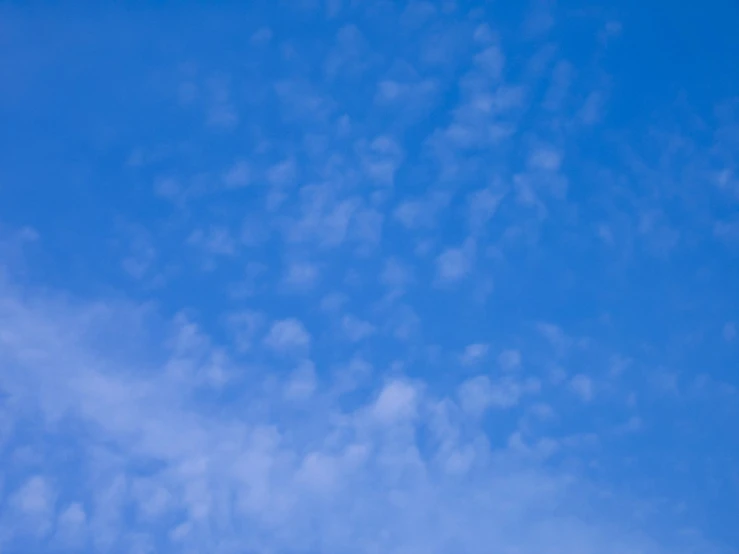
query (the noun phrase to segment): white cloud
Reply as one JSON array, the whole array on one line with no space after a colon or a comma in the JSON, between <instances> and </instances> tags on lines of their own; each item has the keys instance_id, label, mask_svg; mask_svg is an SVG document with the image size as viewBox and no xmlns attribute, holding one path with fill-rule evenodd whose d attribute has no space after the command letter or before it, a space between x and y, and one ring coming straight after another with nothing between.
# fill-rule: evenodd
<instances>
[{"instance_id":1,"label":"white cloud","mask_svg":"<svg viewBox=\"0 0 739 554\"><path fill-rule=\"evenodd\" d=\"M530 155L528 162L531 168L547 171L556 171L560 168L561 160L561 154L554 149L542 147L534 150Z\"/></svg>"},{"instance_id":2,"label":"white cloud","mask_svg":"<svg viewBox=\"0 0 739 554\"><path fill-rule=\"evenodd\" d=\"M395 424L399 422L407 421L415 417L417 412L418 394L418 389L409 383L401 381L392 381L383 388L372 407L372 413L375 419L385 424Z\"/></svg>"},{"instance_id":3,"label":"white cloud","mask_svg":"<svg viewBox=\"0 0 739 554\"><path fill-rule=\"evenodd\" d=\"M311 386L312 367L305 364L284 379L274 374L250 375L248 386L227 391L237 399L222 413L192 398L192 390L172 382L164 372L134 371L145 360L121 354L120 343L112 352L96 342L105 323L123 320L128 307L71 306L62 302L39 302L39 296L15 296L6 287L0 290L1 386L23 397L26 406L37 408L47 421L59 421L59 413L86 423L86 434L78 437L83 460L77 489L95 492L89 511L64 508L68 525L85 523L95 549L104 550L138 535L123 514L129 502L153 521L168 521L167 525L148 528L159 541L182 541L216 552L229 552L227 543L255 551L288 551L320 544L324 552L466 552L484 554L494 544L498 549L533 554L555 545L571 553L640 551L650 554L673 552L628 531L634 527L630 504L619 508L612 497L608 510L599 511L601 493L575 472L540 465L554 442L520 433L506 446L490 446L487 433L474 420L487 410L512 408L540 390L536 379L492 381L484 375L464 383L459 390L459 408L453 398L433 396L428 386L398 378L388 381L375 397L350 404L336 404L323 395L318 382ZM24 513L53 515L54 495L45 478L35 477L18 490L12 505ZM303 327L293 319L274 323L275 346L293 345L292 332ZM306 404L298 419L274 409L290 390ZM151 467L147 483L126 472L128 467ZM430 418L429 408L445 405L444 417ZM48 447L54 452L58 432L50 425ZM563 441L559 448L576 448ZM276 381L273 393L266 384Z\"/></svg>"},{"instance_id":4,"label":"white cloud","mask_svg":"<svg viewBox=\"0 0 739 554\"><path fill-rule=\"evenodd\" d=\"M294 159L289 158L272 165L267 171L267 180L271 185L279 187L285 187L294 184L297 177L297 167Z\"/></svg>"},{"instance_id":5,"label":"white cloud","mask_svg":"<svg viewBox=\"0 0 739 554\"><path fill-rule=\"evenodd\" d=\"M328 294L321 299L320 306L321 310L331 313L335 313L341 310L348 300L347 296L342 293L334 292Z\"/></svg>"},{"instance_id":6,"label":"white cloud","mask_svg":"<svg viewBox=\"0 0 739 554\"><path fill-rule=\"evenodd\" d=\"M403 157L403 153L402 149L396 141L390 136L379 136L373 140L368 144L360 144L359 149L365 171L370 180L378 185L389 186L393 185L395 177L395 173Z\"/></svg>"},{"instance_id":7,"label":"white cloud","mask_svg":"<svg viewBox=\"0 0 739 554\"><path fill-rule=\"evenodd\" d=\"M477 66L489 76L496 79L501 77L505 63L505 58L502 52L498 46L490 46L481 52L475 55L474 61Z\"/></svg>"},{"instance_id":8,"label":"white cloud","mask_svg":"<svg viewBox=\"0 0 739 554\"><path fill-rule=\"evenodd\" d=\"M489 378L485 376L479 376L466 381L459 387L458 394L461 406L464 411L475 416L483 414L492 404L492 384ZM502 394L498 399L499 403L503 400L503 405L514 406L518 400L518 395L514 393L507 396Z\"/></svg>"},{"instance_id":9,"label":"white cloud","mask_svg":"<svg viewBox=\"0 0 739 554\"><path fill-rule=\"evenodd\" d=\"M282 110L282 116L291 121L296 121L304 124L308 122L326 122L335 109L335 103L332 98L322 93L314 84L300 78L292 79L288 78L275 83L274 89L281 104Z\"/></svg>"},{"instance_id":10,"label":"white cloud","mask_svg":"<svg viewBox=\"0 0 739 554\"><path fill-rule=\"evenodd\" d=\"M620 425L616 426L615 431L618 433L623 433L625 434L638 432L642 430L644 426L643 422L641 418L637 416L631 416L626 422Z\"/></svg>"},{"instance_id":11,"label":"white cloud","mask_svg":"<svg viewBox=\"0 0 739 554\"><path fill-rule=\"evenodd\" d=\"M538 330L558 353L561 354L565 353L572 345L572 339L566 335L560 327L551 323L542 322L537 324Z\"/></svg>"},{"instance_id":12,"label":"white cloud","mask_svg":"<svg viewBox=\"0 0 739 554\"><path fill-rule=\"evenodd\" d=\"M148 274L157 258L157 252L148 233L140 229L132 233L130 252L123 260L121 264L123 268L129 275L135 279L142 279Z\"/></svg>"},{"instance_id":13,"label":"white cloud","mask_svg":"<svg viewBox=\"0 0 739 554\"><path fill-rule=\"evenodd\" d=\"M428 141L428 146L441 165L441 180L452 181L459 179L462 175L479 173L479 168L469 164L471 160L478 161L475 156L468 158L465 154L493 148L514 135L517 125L517 120L526 103L527 92L525 87L505 82L504 75L504 54L497 45L486 46L475 55L475 64L459 81L460 101L453 111L453 116L449 124L437 130Z\"/></svg>"},{"instance_id":14,"label":"white cloud","mask_svg":"<svg viewBox=\"0 0 739 554\"><path fill-rule=\"evenodd\" d=\"M323 67L326 77L330 80L342 74L357 76L363 72L373 55L372 51L368 50L368 43L360 30L355 24L347 24L340 28L336 35L333 47L326 57Z\"/></svg>"},{"instance_id":15,"label":"white cloud","mask_svg":"<svg viewBox=\"0 0 739 554\"><path fill-rule=\"evenodd\" d=\"M93 75L101 59L117 69L116 82L135 77L127 107L122 113L84 105L98 149L136 153L112 184L130 184L112 206L101 206L109 195L85 194L110 164L81 169L74 155L37 168L85 196L76 221L64 210L49 218L27 201L13 216L36 224L43 237L0 240L0 552L295 552L420 553L717 554L684 528L696 523L694 510L675 512L686 481L705 486L696 460L710 457L713 489L731 495L731 442L699 440L677 422L668 434L684 443L656 482L642 463L622 472L631 432L661 432L645 423L688 408L702 427L728 422L737 387L718 378L731 364L736 336L724 259L734 243L736 104L705 114L662 114L628 133L645 139L626 144L602 118L608 78L599 65L607 38L621 32L593 11L575 25L597 48L576 64L562 60L561 32L546 36L561 8L545 0L519 29L513 21L485 24L489 11L452 0L393 2L298 0L311 22L330 16L339 33L285 33L298 19L269 29L260 14L211 13L197 34L209 47L190 62L168 68L158 47L175 43L159 28L152 55L131 63L103 44L130 23L119 17L112 35L104 24L93 33L109 56L70 60ZM120 249L107 233L109 217L135 218L147 231ZM164 124L126 144L146 124L127 117L178 101L182 105L161 112ZM665 294L637 295L650 320L632 326L634 302L618 303L630 288L658 291L667 278ZM598 309L555 309L593 274L585 295ZM22 56L27 75L43 74L42 55ZM678 253L643 272L646 251ZM33 105L13 100L14 121L32 119ZM35 23L19 10L8 27L33 31ZM74 250L75 264L54 270L63 249ZM124 268L137 281L108 279L123 257ZM578 193L587 181L604 184L567 199L569 179ZM697 377L690 364L704 353L711 362ZM27 149L38 129L19 134L18 150ZM614 350L631 361L627 372L612 359ZM140 194L151 178L160 200ZM293 4L284 1L275 10L288 15ZM375 41L382 33L393 35L392 45ZM73 20L75 33L94 22ZM604 136L613 155L601 156ZM561 318L536 326L547 313ZM95 231L77 245L82 228ZM64 117L75 119L78 101ZM626 476L614 489L612 475ZM34 78L20 88L33 92Z\"/></svg>"},{"instance_id":16,"label":"white cloud","mask_svg":"<svg viewBox=\"0 0 739 554\"><path fill-rule=\"evenodd\" d=\"M319 275L319 270L316 264L305 262L294 262L289 264L283 277L283 284L287 287L293 289L299 289L303 290L312 288L318 279Z\"/></svg>"},{"instance_id":17,"label":"white cloud","mask_svg":"<svg viewBox=\"0 0 739 554\"><path fill-rule=\"evenodd\" d=\"M54 513L55 493L51 485L44 477L38 475L30 478L16 491L11 495L10 504L19 517L19 526L34 534L45 535L50 531L52 524L52 518Z\"/></svg>"},{"instance_id":18,"label":"white cloud","mask_svg":"<svg viewBox=\"0 0 739 554\"><path fill-rule=\"evenodd\" d=\"M191 106L198 98L200 93L199 88L196 84L191 81L186 80L177 86L177 92L178 102L180 106L185 107ZM142 157L140 156L136 156L133 161L136 162Z\"/></svg>"},{"instance_id":19,"label":"white cloud","mask_svg":"<svg viewBox=\"0 0 739 554\"><path fill-rule=\"evenodd\" d=\"M395 307L389 315L388 320L386 325L392 335L399 340L404 341L409 341L417 336L421 327L421 321L414 309L406 304L403 304Z\"/></svg>"},{"instance_id":20,"label":"white cloud","mask_svg":"<svg viewBox=\"0 0 739 554\"><path fill-rule=\"evenodd\" d=\"M475 29L473 36L474 41L479 44L489 44L495 42L497 38L496 34L487 23L483 23L478 25Z\"/></svg>"},{"instance_id":21,"label":"white cloud","mask_svg":"<svg viewBox=\"0 0 739 554\"><path fill-rule=\"evenodd\" d=\"M208 82L209 96L209 102L207 108L207 114L206 123L209 127L221 130L230 130L239 125L240 117L236 107L231 100L231 85L228 79L214 78Z\"/></svg>"},{"instance_id":22,"label":"white cloud","mask_svg":"<svg viewBox=\"0 0 739 554\"><path fill-rule=\"evenodd\" d=\"M552 111L557 111L561 109L568 97L574 76L574 69L571 63L561 59L556 65L552 73L550 85L544 101L544 107Z\"/></svg>"},{"instance_id":23,"label":"white cloud","mask_svg":"<svg viewBox=\"0 0 739 554\"><path fill-rule=\"evenodd\" d=\"M317 384L315 368L314 364L309 361L302 361L290 376L285 388L284 394L288 400L299 401L305 400L309 398L314 394Z\"/></svg>"},{"instance_id":24,"label":"white cloud","mask_svg":"<svg viewBox=\"0 0 739 554\"><path fill-rule=\"evenodd\" d=\"M252 34L250 39L253 44L263 45L271 41L273 35L272 30L268 27L262 27L256 31Z\"/></svg>"},{"instance_id":25,"label":"white cloud","mask_svg":"<svg viewBox=\"0 0 739 554\"><path fill-rule=\"evenodd\" d=\"M450 203L450 196L447 192L437 191L432 191L424 196L402 201L396 208L393 213L394 219L408 229L429 229L434 227L441 212Z\"/></svg>"},{"instance_id":26,"label":"white cloud","mask_svg":"<svg viewBox=\"0 0 739 554\"><path fill-rule=\"evenodd\" d=\"M381 114L388 110L396 122L402 125L417 120L429 111L437 102L441 89L438 82L433 78L421 75L417 69L412 64L396 60L384 76L378 80L374 101Z\"/></svg>"},{"instance_id":27,"label":"white cloud","mask_svg":"<svg viewBox=\"0 0 739 554\"><path fill-rule=\"evenodd\" d=\"M370 208L362 208L357 211L352 220L351 232L350 236L359 243L362 253L367 254L380 243L382 236L385 219L384 215L377 210Z\"/></svg>"},{"instance_id":28,"label":"white cloud","mask_svg":"<svg viewBox=\"0 0 739 554\"><path fill-rule=\"evenodd\" d=\"M383 269L380 275L380 282L386 286L396 290L402 290L413 282L413 275L411 269L401 261L394 258L390 258L384 262Z\"/></svg>"},{"instance_id":29,"label":"white cloud","mask_svg":"<svg viewBox=\"0 0 739 554\"><path fill-rule=\"evenodd\" d=\"M294 318L290 318L278 321L273 324L264 340L266 345L273 350L286 353L303 350L309 346L311 341L311 337L301 322Z\"/></svg>"},{"instance_id":30,"label":"white cloud","mask_svg":"<svg viewBox=\"0 0 739 554\"><path fill-rule=\"evenodd\" d=\"M423 217L424 217L422 205L418 202L408 201L399 205L395 212L395 218L408 228L412 228L418 226L417 222Z\"/></svg>"},{"instance_id":31,"label":"white cloud","mask_svg":"<svg viewBox=\"0 0 739 554\"><path fill-rule=\"evenodd\" d=\"M716 221L713 230L715 236L720 239L731 245L739 243L739 221Z\"/></svg>"},{"instance_id":32,"label":"white cloud","mask_svg":"<svg viewBox=\"0 0 739 554\"><path fill-rule=\"evenodd\" d=\"M498 363L502 369L509 371L519 369L521 364L521 353L517 350L508 349L510 350L505 350L499 354L498 359Z\"/></svg>"},{"instance_id":33,"label":"white cloud","mask_svg":"<svg viewBox=\"0 0 739 554\"><path fill-rule=\"evenodd\" d=\"M35 476L30 478L26 482L12 497L11 504L21 513L34 516L42 515L46 515L53 509L53 493L51 488L47 481L41 476Z\"/></svg>"},{"instance_id":34,"label":"white cloud","mask_svg":"<svg viewBox=\"0 0 739 554\"><path fill-rule=\"evenodd\" d=\"M722 335L724 339L728 342L732 342L736 338L737 334L736 327L735 323L731 322L728 322L723 325Z\"/></svg>"},{"instance_id":35,"label":"white cloud","mask_svg":"<svg viewBox=\"0 0 739 554\"><path fill-rule=\"evenodd\" d=\"M540 419L545 420L549 420L556 417L555 411L549 404L543 403L537 403L532 406L529 411L534 416Z\"/></svg>"},{"instance_id":36,"label":"white cloud","mask_svg":"<svg viewBox=\"0 0 739 554\"><path fill-rule=\"evenodd\" d=\"M592 400L593 396L593 384L592 379L587 376L579 373L570 380L570 386L573 392L580 397L583 401L588 402Z\"/></svg>"},{"instance_id":37,"label":"white cloud","mask_svg":"<svg viewBox=\"0 0 739 554\"><path fill-rule=\"evenodd\" d=\"M359 386L366 385L373 374L374 369L371 363L361 357L355 356L345 364L341 364L334 372L335 386L335 392L340 394L356 390Z\"/></svg>"},{"instance_id":38,"label":"white cloud","mask_svg":"<svg viewBox=\"0 0 739 554\"><path fill-rule=\"evenodd\" d=\"M500 192L486 188L470 194L468 199L469 209L469 222L472 230L478 232L483 231L496 212L501 201L504 195Z\"/></svg>"},{"instance_id":39,"label":"white cloud","mask_svg":"<svg viewBox=\"0 0 739 554\"><path fill-rule=\"evenodd\" d=\"M237 126L239 122L239 115L234 106L226 102L218 102L213 104L209 110L207 120L207 124L212 127L226 129L230 129Z\"/></svg>"},{"instance_id":40,"label":"white cloud","mask_svg":"<svg viewBox=\"0 0 739 554\"><path fill-rule=\"evenodd\" d=\"M622 31L622 25L620 21L614 20L608 20L603 27L603 28L599 34L599 38L603 43L607 43L611 39L620 35Z\"/></svg>"},{"instance_id":41,"label":"white cloud","mask_svg":"<svg viewBox=\"0 0 739 554\"><path fill-rule=\"evenodd\" d=\"M417 102L426 103L437 93L438 87L434 80L428 79L413 83L401 82L391 79L386 79L379 82L377 87L376 102L383 104L401 103L404 105Z\"/></svg>"},{"instance_id":42,"label":"white cloud","mask_svg":"<svg viewBox=\"0 0 739 554\"><path fill-rule=\"evenodd\" d=\"M650 375L650 377L652 386L661 393L673 396L680 396L680 388L679 376L677 372L663 369L661 369Z\"/></svg>"},{"instance_id":43,"label":"white cloud","mask_svg":"<svg viewBox=\"0 0 739 554\"><path fill-rule=\"evenodd\" d=\"M589 95L578 112L578 119L585 125L592 125L599 122L602 116L604 100L602 94L596 91Z\"/></svg>"},{"instance_id":44,"label":"white cloud","mask_svg":"<svg viewBox=\"0 0 739 554\"><path fill-rule=\"evenodd\" d=\"M298 483L309 488L309 489L320 493L324 493L328 492L335 487L338 470L336 460L332 457L319 452L310 452L303 460L296 474L296 479Z\"/></svg>"},{"instance_id":45,"label":"white cloud","mask_svg":"<svg viewBox=\"0 0 739 554\"><path fill-rule=\"evenodd\" d=\"M297 217L286 219L283 224L283 231L287 242L295 244L313 244L322 248L337 247L353 234L355 239L367 240L370 230L376 234L376 223L370 214L364 211L366 208L362 200L356 197L342 197L337 189L328 184L314 184L300 187L299 208ZM356 228L358 214L364 213L366 220L359 220L360 229Z\"/></svg>"},{"instance_id":46,"label":"white cloud","mask_svg":"<svg viewBox=\"0 0 739 554\"><path fill-rule=\"evenodd\" d=\"M66 506L61 512L57 519L55 539L64 546L73 548L78 547L82 544L86 537L87 529L87 516L83 507L80 503L75 502Z\"/></svg>"},{"instance_id":47,"label":"white cloud","mask_svg":"<svg viewBox=\"0 0 739 554\"><path fill-rule=\"evenodd\" d=\"M374 334L376 330L375 326L368 322L351 315L345 315L341 321L341 326L344 334L351 342L357 342L367 338Z\"/></svg>"},{"instance_id":48,"label":"white cloud","mask_svg":"<svg viewBox=\"0 0 739 554\"><path fill-rule=\"evenodd\" d=\"M472 268L472 262L473 250L468 246L463 248L450 248L441 253L436 259L437 281L441 283L451 283L459 281L466 277L470 272Z\"/></svg>"},{"instance_id":49,"label":"white cloud","mask_svg":"<svg viewBox=\"0 0 739 554\"><path fill-rule=\"evenodd\" d=\"M248 185L251 183L252 175L252 171L248 163L244 161L238 161L227 171L223 174L223 181L226 187L230 189L240 188Z\"/></svg>"},{"instance_id":50,"label":"white cloud","mask_svg":"<svg viewBox=\"0 0 739 554\"><path fill-rule=\"evenodd\" d=\"M218 226L214 226L206 229L198 229L192 232L188 239L188 243L203 251L206 254L210 256L233 256L236 252L236 243L229 230L224 227Z\"/></svg>"},{"instance_id":51,"label":"white cloud","mask_svg":"<svg viewBox=\"0 0 739 554\"><path fill-rule=\"evenodd\" d=\"M133 483L132 494L136 500L139 517L148 522L154 521L167 513L173 507L175 500L168 489L155 481L144 479L138 479Z\"/></svg>"},{"instance_id":52,"label":"white cloud","mask_svg":"<svg viewBox=\"0 0 739 554\"><path fill-rule=\"evenodd\" d=\"M476 343L466 346L461 358L464 365L473 365L483 360L487 355L489 351L489 345L482 343Z\"/></svg>"},{"instance_id":53,"label":"white cloud","mask_svg":"<svg viewBox=\"0 0 739 554\"><path fill-rule=\"evenodd\" d=\"M232 335L234 344L237 349L241 351L245 351L251 348L258 332L264 324L264 317L261 313L251 310L243 310L245 311L236 312L228 315L225 321L229 331Z\"/></svg>"},{"instance_id":54,"label":"white cloud","mask_svg":"<svg viewBox=\"0 0 739 554\"><path fill-rule=\"evenodd\" d=\"M157 195L171 201L179 200L183 194L184 188L178 180L172 177L163 177L156 180L154 184L154 190Z\"/></svg>"},{"instance_id":55,"label":"white cloud","mask_svg":"<svg viewBox=\"0 0 739 554\"><path fill-rule=\"evenodd\" d=\"M458 393L461 406L466 412L474 417L478 417L484 414L489 408L502 409L507 409L517 405L523 395L538 392L540 386L537 380L532 379L521 382L510 379L504 379L497 381L492 381L489 377L482 375L467 380L459 386Z\"/></svg>"},{"instance_id":56,"label":"white cloud","mask_svg":"<svg viewBox=\"0 0 739 554\"><path fill-rule=\"evenodd\" d=\"M266 266L258 262L249 262L244 265L243 273L240 280L231 285L230 290L232 298L241 299L252 296L264 289L265 281Z\"/></svg>"},{"instance_id":57,"label":"white cloud","mask_svg":"<svg viewBox=\"0 0 739 554\"><path fill-rule=\"evenodd\" d=\"M681 232L672 225L662 210L644 210L639 215L639 219L637 229L641 236L646 250L655 255L663 258L669 255L677 246L681 239Z\"/></svg>"}]
</instances>

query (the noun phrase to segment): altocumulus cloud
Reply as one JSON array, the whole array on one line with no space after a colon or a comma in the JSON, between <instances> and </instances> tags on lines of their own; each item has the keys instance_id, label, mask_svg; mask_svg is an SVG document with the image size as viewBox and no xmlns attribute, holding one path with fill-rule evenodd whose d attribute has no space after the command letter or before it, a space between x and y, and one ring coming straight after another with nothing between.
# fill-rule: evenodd
<instances>
[{"instance_id":1,"label":"altocumulus cloud","mask_svg":"<svg viewBox=\"0 0 739 554\"><path fill-rule=\"evenodd\" d=\"M672 19L618 7L463 2L300 0L216 6L1 7L0 115L7 132L0 137L0 552L311 554L541 554L732 554L739 542L733 515L739 512L738 438L729 432L738 417L736 314L739 114L732 61L739 53L731 12L687 16L675 6ZM695 50L677 65L669 52L684 47Z\"/></svg>"},{"instance_id":2,"label":"altocumulus cloud","mask_svg":"<svg viewBox=\"0 0 739 554\"><path fill-rule=\"evenodd\" d=\"M507 410L519 403L523 394L536 394L536 385L505 380L495 385L483 376L460 385L459 398L434 395L421 383L392 377L373 387L364 400L346 408L325 383L316 384L312 364L303 363L274 388L272 372L253 373L235 400L222 399L215 407L207 401L208 389L196 376L209 368L195 363L187 379L167 372L152 360L177 355L165 350L145 351L132 343L129 355L109 351L98 329L114 329L117 322L136 320L141 306L124 303L100 309L100 304L49 297L30 301L27 291L5 283L2 288L2 384L10 399L4 406L4 419L18 426L42 427L24 438L28 447L46 455L27 464L35 470L19 480L3 509L4 540L13 547L26 541L48 540L56 549L116 549L142 540L151 547L183 551L264 552L268 551L375 552L645 552L690 551L700 543L661 545L629 524L630 503L608 501L608 511L593 513L592 506L605 505L604 490L575 471L548 466L539 442L494 445L480 420L483 410ZM130 341L163 323L143 320L141 329L128 329Z\"/></svg>"}]
</instances>

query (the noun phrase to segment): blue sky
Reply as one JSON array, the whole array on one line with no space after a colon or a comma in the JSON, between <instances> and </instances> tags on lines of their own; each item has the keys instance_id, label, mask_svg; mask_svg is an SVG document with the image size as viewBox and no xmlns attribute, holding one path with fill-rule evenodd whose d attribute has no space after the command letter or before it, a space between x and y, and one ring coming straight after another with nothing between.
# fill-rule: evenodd
<instances>
[{"instance_id":1,"label":"blue sky","mask_svg":"<svg viewBox=\"0 0 739 554\"><path fill-rule=\"evenodd\" d=\"M739 552L739 387L739 83L736 3L608 3L298 0L291 2L139 2L117 7L88 3L4 3L0 13L0 552L225 553L651 554Z\"/></svg>"}]
</instances>

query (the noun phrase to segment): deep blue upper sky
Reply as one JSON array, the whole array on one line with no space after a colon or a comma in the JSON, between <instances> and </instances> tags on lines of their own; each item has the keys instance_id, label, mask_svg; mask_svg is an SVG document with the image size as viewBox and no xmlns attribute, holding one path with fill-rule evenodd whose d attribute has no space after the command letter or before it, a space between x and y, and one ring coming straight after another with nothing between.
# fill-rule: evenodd
<instances>
[{"instance_id":1,"label":"deep blue upper sky","mask_svg":"<svg viewBox=\"0 0 739 554\"><path fill-rule=\"evenodd\" d=\"M5 3L0 9L0 552L495 553L739 553L739 438L739 206L739 5L725 0L701 4L536 2L297 0L247 3L138 2L116 7L90 3Z\"/></svg>"}]
</instances>

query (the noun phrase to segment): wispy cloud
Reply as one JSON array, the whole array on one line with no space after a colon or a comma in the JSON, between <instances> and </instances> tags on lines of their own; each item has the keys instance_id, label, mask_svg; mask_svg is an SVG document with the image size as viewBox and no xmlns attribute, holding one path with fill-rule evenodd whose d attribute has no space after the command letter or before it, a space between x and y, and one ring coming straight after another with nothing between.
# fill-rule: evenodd
<instances>
[{"instance_id":1,"label":"wispy cloud","mask_svg":"<svg viewBox=\"0 0 739 554\"><path fill-rule=\"evenodd\" d=\"M310 345L311 337L300 321L294 318L289 318L273 323L265 339L265 344L270 348L278 352L292 352L305 349Z\"/></svg>"}]
</instances>

